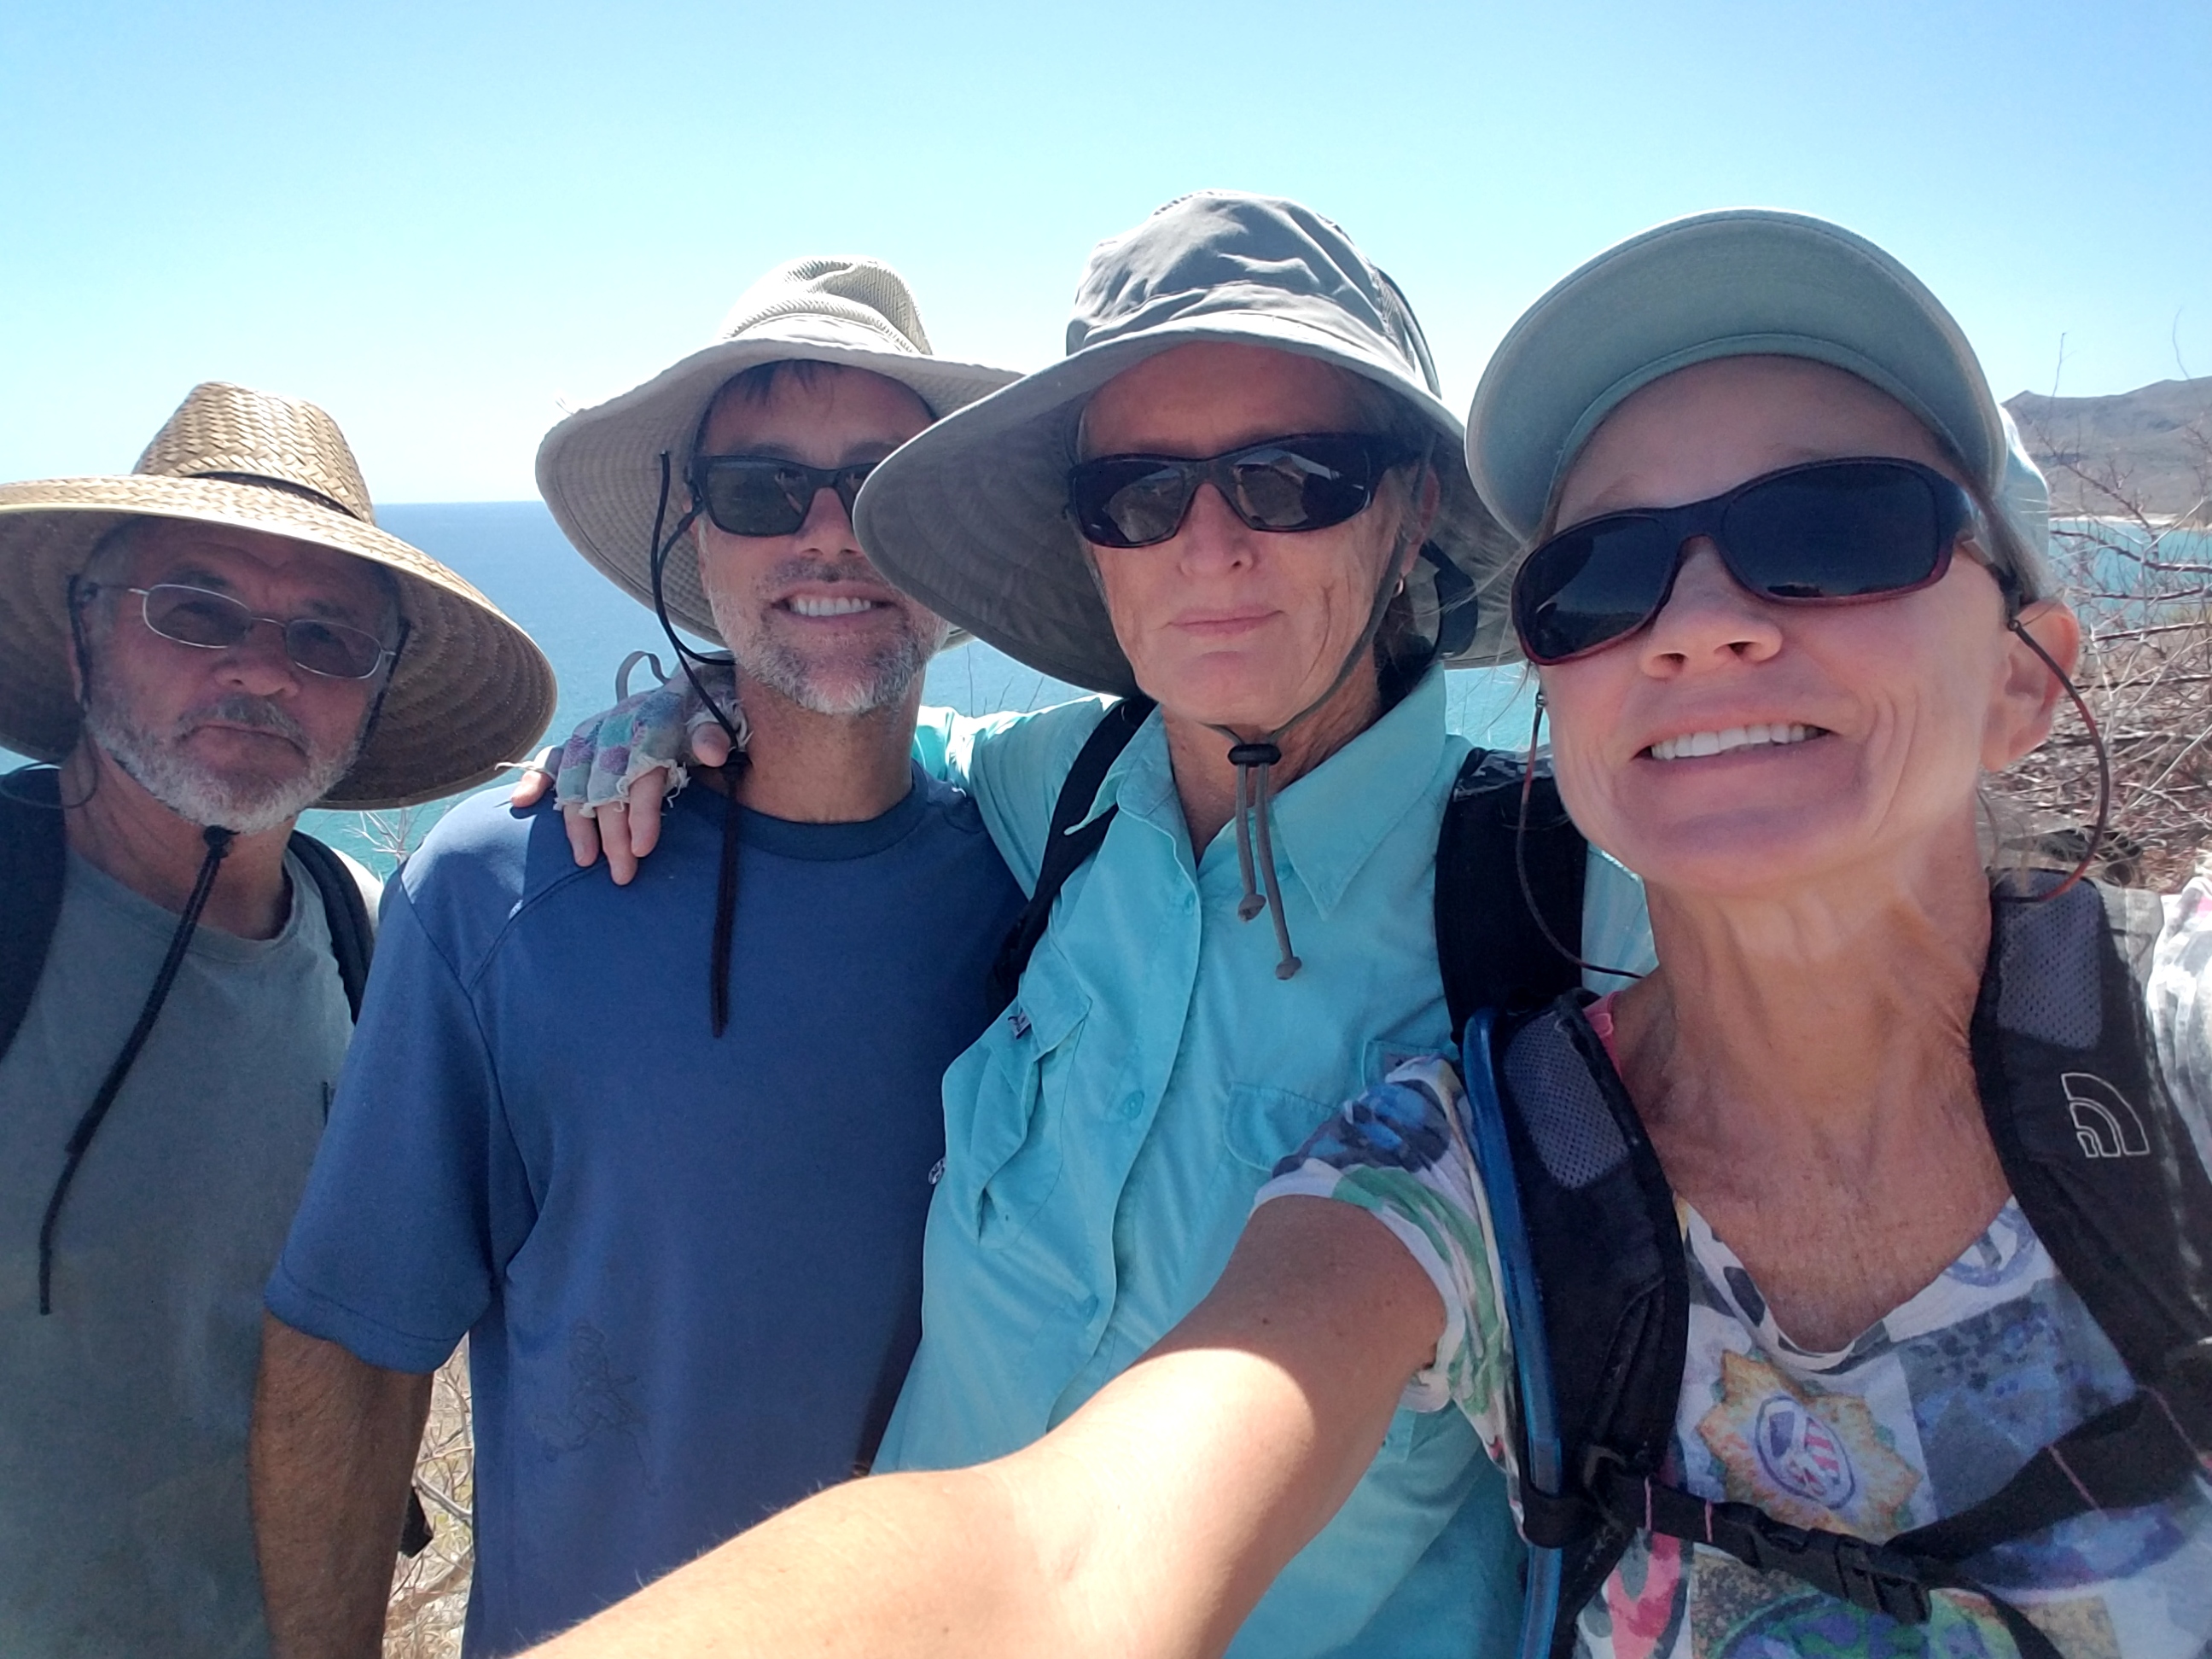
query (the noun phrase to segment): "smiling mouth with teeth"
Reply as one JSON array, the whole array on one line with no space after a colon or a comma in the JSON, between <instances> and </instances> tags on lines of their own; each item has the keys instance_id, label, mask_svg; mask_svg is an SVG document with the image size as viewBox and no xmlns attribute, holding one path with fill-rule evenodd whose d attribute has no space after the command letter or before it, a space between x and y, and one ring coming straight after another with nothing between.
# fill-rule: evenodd
<instances>
[{"instance_id":1,"label":"smiling mouth with teeth","mask_svg":"<svg viewBox=\"0 0 2212 1659\"><path fill-rule=\"evenodd\" d=\"M809 617L834 617L860 614L876 608L878 602L860 597L842 598L801 595L794 596L786 602L786 607L796 615Z\"/></svg>"},{"instance_id":2,"label":"smiling mouth with teeth","mask_svg":"<svg viewBox=\"0 0 2212 1659\"><path fill-rule=\"evenodd\" d=\"M1650 757L1662 761L1712 756L1741 748L1759 745L1775 746L1794 744L1824 733L1824 728L1800 724L1759 724L1717 731L1696 732L1661 740L1644 751Z\"/></svg>"}]
</instances>

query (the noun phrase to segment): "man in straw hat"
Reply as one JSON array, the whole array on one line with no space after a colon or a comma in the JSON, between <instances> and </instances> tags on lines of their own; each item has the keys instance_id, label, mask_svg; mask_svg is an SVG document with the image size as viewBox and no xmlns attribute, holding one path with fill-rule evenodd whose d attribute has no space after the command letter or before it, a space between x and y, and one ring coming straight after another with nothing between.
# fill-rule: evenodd
<instances>
[{"instance_id":1,"label":"man in straw hat","mask_svg":"<svg viewBox=\"0 0 2212 1659\"><path fill-rule=\"evenodd\" d=\"M403 805L483 781L539 733L555 706L552 673L532 641L458 575L375 526L368 491L337 425L313 404L215 383L195 388L127 475L0 485L0 741L58 766L0 778L0 1626L9 1653L247 1654L266 1647L248 1508L247 1431L265 1279L301 1191L346 1048L368 947L368 911L345 865L292 828L303 808ZM403 1506L396 1495L380 1541L387 1570ZM424 1397L416 1394L406 1431L418 1433Z\"/></svg>"},{"instance_id":2,"label":"man in straw hat","mask_svg":"<svg viewBox=\"0 0 2212 1659\"><path fill-rule=\"evenodd\" d=\"M559 814L481 799L449 815L392 887L377 974L391 994L373 1006L268 1302L283 1323L268 1343L257 1467L271 1623L291 1653L372 1650L387 1574L389 1518L404 1486L403 1389L470 1337L477 1431L477 1559L467 1650L503 1654L560 1628L871 1459L916 1338L922 1222L944 1145L939 1077L990 1017L984 970L1020 898L966 796L924 775L911 759L923 666L947 635L944 621L887 585L855 542L848 511L863 477L915 431L1015 377L933 356L906 283L876 260L811 258L778 268L740 299L718 339L634 390L563 421L540 449L540 487L574 544L624 591L734 656L743 707L719 702L739 754L674 805L652 872L628 894L571 858Z\"/></svg>"},{"instance_id":3,"label":"man in straw hat","mask_svg":"<svg viewBox=\"0 0 2212 1659\"><path fill-rule=\"evenodd\" d=\"M947 1155L926 1237L923 1338L878 1467L942 1469L1013 1453L1073 1412L1184 1317L1220 1273L1258 1188L1333 1109L1408 1054L1452 1042L1432 906L1441 829L1470 749L1446 729L1443 663L1492 661L1509 647L1488 596L1511 548L1477 501L1416 319L1400 291L1334 224L1296 203L1225 191L1188 196L1097 249L1078 292L1066 358L922 433L880 468L860 498L859 532L879 568L906 591L1036 669L1124 699L1080 702L964 736L965 775L1008 862L1036 890L1020 939L1032 948L1012 1004L946 1076ZM1510 1644L1519 1554L1501 1486L1466 1420L1401 1411L1334 1522L1287 1567L1231 1644L1237 1656L1467 1655ZM759 1606L716 1605L705 1572L667 1601L669 1637L774 1629ZM1496 904L1480 909L1473 954L1527 968L1505 909L1513 858ZM1593 961L1621 962L1614 902L1616 871L1582 907ZM1538 967L1572 968L1537 941Z\"/></svg>"}]
</instances>

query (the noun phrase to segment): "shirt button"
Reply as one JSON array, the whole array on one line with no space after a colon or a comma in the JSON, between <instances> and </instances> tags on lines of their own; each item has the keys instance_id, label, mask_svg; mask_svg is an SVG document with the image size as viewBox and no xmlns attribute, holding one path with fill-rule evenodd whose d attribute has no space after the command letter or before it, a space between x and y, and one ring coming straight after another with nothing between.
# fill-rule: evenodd
<instances>
[{"instance_id":1,"label":"shirt button","mask_svg":"<svg viewBox=\"0 0 2212 1659\"><path fill-rule=\"evenodd\" d=\"M1139 1116L1144 1107L1144 1097L1139 1093L1133 1093L1122 1098L1117 1108L1117 1115L1123 1121L1133 1121Z\"/></svg>"}]
</instances>

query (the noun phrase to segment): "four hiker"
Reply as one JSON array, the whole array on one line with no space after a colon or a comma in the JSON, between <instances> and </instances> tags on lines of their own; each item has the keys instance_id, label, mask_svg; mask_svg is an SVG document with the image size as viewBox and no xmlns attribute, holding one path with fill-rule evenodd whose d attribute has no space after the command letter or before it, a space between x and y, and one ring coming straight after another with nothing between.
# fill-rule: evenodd
<instances>
[{"instance_id":1,"label":"four hiker","mask_svg":"<svg viewBox=\"0 0 2212 1659\"><path fill-rule=\"evenodd\" d=\"M2006 459L2006 431L1955 325L1881 251L1815 220L1731 214L1666 227L1594 262L1540 304L1500 350L1468 440L1402 296L1336 227L1292 202L1200 192L1099 246L1078 294L1068 356L1023 378L930 356L903 285L871 261L806 260L780 269L740 301L721 341L549 435L540 486L571 539L653 605L682 674L573 739L560 770L566 823L485 797L456 810L386 899L381 964L268 1304L252 1452L269 1626L286 1653L374 1651L429 1372L471 1338L478 1554L467 1647L509 1653L605 1607L769 1514L871 1466L913 1472L793 1509L558 1644L562 1652L1223 1651L1246 1655L1845 1650L1931 1631L1981 1653L2190 1652L2207 1492L2193 1448L2212 1442L2212 1290L2188 1241L2210 1224L2185 932L2052 878L1989 909L1975 848L1973 783L2045 732L2079 638L2042 600L2039 480ZM110 537L84 564L70 610L88 744L181 816L150 894L185 919L282 924L281 905L240 915L234 863L368 767L427 629L405 579L375 616L261 572L117 563L167 546L165 533ZM290 662L376 695L349 707L237 686L210 702L109 668L96 606L120 586L146 628L264 667L280 640ZM1557 790L1446 732L1442 666L1500 660L1512 632L1558 706ZM917 720L920 674L954 623L1058 678L1114 696L1033 714ZM1614 988L1651 951L1635 884L1598 844L1652 872L1670 972L1522 1026L1496 1071L1472 1035L1473 1104L1446 1060L1471 1014ZM299 799L196 793L185 742L233 752L282 732L310 762ZM72 1178L174 969L71 1132L37 1250L38 1295L64 1295ZM1977 1000L1946 964L2001 960L2024 997ZM101 865L66 768L70 850ZM103 686L144 690L136 720L111 719ZM2148 1531L2087 1513L2149 1505Z\"/></svg>"},{"instance_id":2,"label":"four hiker","mask_svg":"<svg viewBox=\"0 0 2212 1659\"><path fill-rule=\"evenodd\" d=\"M247 1432L265 1285L322 1134L368 957L369 908L350 866L292 829L306 806L371 807L434 798L490 777L550 719L554 679L531 641L455 574L375 527L368 491L338 428L313 405L216 383L195 388L127 475L0 485L0 740L60 766L0 778L0 1647L11 1654L242 1655L265 1650L246 1477Z\"/></svg>"},{"instance_id":3,"label":"four hiker","mask_svg":"<svg viewBox=\"0 0 2212 1659\"><path fill-rule=\"evenodd\" d=\"M305 1202L271 1284L254 1470L270 1624L284 1652L342 1655L374 1645L428 1375L468 1336L477 1430L471 1653L509 1653L565 1626L872 1459L915 1342L923 1220L945 1146L939 1079L992 1016L986 971L1021 898L968 799L912 762L922 669L947 635L944 621L885 583L854 540L848 507L870 470L933 419L1005 384L1010 373L933 357L904 283L877 262L812 259L776 270L741 298L717 340L637 388L556 427L539 456L545 495L580 550L627 591L730 650L743 684L744 763L707 776L677 803L647 878L626 892L571 860L557 811L520 812L486 795L445 817L390 888L377 975Z\"/></svg>"}]
</instances>

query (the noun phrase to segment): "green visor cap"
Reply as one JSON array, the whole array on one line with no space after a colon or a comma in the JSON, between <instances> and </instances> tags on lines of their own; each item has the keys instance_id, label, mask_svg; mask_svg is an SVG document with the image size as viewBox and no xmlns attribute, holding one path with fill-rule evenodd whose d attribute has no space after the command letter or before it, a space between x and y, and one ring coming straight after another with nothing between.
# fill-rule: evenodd
<instances>
[{"instance_id":1,"label":"green visor cap","mask_svg":"<svg viewBox=\"0 0 2212 1659\"><path fill-rule=\"evenodd\" d=\"M856 502L855 528L884 575L941 615L1043 673L1091 689L1125 695L1137 689L1066 511L1066 481L1084 404L1106 380L1158 353L1195 341L1237 342L1312 356L1368 379L1401 398L1438 436L1433 457L1443 495L1430 542L1466 581L1449 617L1435 617L1437 585L1425 579L1416 620L1453 644L1449 660L1479 664L1513 655L1502 581L1511 561L1512 542L1482 507L1462 464L1463 427L1443 402L1419 325L1395 285L1332 222L1291 201L1227 191L1202 191L1167 204L1133 230L1098 245L1078 291L1064 359L947 416L907 443L872 473Z\"/></svg>"},{"instance_id":2,"label":"green visor cap","mask_svg":"<svg viewBox=\"0 0 2212 1659\"><path fill-rule=\"evenodd\" d=\"M1670 222L1616 245L1563 279L1525 312L1497 349L1480 383L1468 420L1468 468L1485 502L1520 539L1534 537L1565 470L1602 420L1636 391L1669 373L1700 362L1735 356L1776 355L1812 359L1856 374L1900 402L1943 441L1992 499L2006 503L2026 483L2008 477L2008 429L1978 359L1954 318L1918 279L1885 251L1847 229L1814 217L1772 210L1733 209Z\"/></svg>"}]
</instances>

